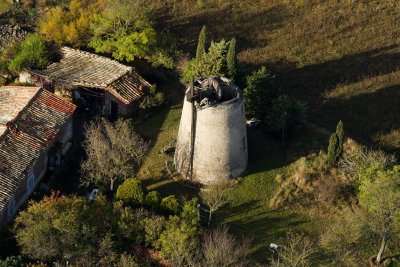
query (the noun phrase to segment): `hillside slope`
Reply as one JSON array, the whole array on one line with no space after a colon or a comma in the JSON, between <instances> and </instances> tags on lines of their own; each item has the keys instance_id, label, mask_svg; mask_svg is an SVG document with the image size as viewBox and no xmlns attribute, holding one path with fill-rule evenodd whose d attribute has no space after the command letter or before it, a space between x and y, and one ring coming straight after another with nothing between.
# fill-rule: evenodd
<instances>
[{"instance_id":1,"label":"hillside slope","mask_svg":"<svg viewBox=\"0 0 400 267\"><path fill-rule=\"evenodd\" d=\"M400 2L393 0L376 1L356 0L328 0L324 1L300 0L293 1L287 0L198 0L196 5L191 1L157 0L152 3L156 8L155 15L158 19L160 28L169 31L177 37L179 48L193 54L195 50L197 35L203 25L207 25L212 38L216 39L236 37L241 51L238 55L239 61L253 67L266 65L276 74L285 90L309 104L309 120L331 129L342 119L349 134L363 143L382 147L389 150L398 150L400 146L400 121L397 115L400 111L400 71Z\"/></svg>"}]
</instances>

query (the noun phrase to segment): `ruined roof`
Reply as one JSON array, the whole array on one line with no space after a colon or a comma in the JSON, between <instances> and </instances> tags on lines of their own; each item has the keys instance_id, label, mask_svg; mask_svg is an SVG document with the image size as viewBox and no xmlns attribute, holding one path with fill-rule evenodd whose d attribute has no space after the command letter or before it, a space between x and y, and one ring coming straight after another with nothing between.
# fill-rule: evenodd
<instances>
[{"instance_id":1,"label":"ruined roof","mask_svg":"<svg viewBox=\"0 0 400 267\"><path fill-rule=\"evenodd\" d=\"M53 143L59 132L64 128L66 123L72 115L76 107L71 103L58 97L46 90L36 87L31 89L35 91L27 102L25 106L19 105L19 108L13 111L16 116L7 122L6 128L0 135L0 210L4 209L5 206L11 197L16 191L21 183L43 151L47 150ZM0 87L0 92L10 91L15 93L16 95L21 94L25 91L29 91L27 87ZM6 106L7 99L0 98L0 106Z\"/></svg>"},{"instance_id":2,"label":"ruined roof","mask_svg":"<svg viewBox=\"0 0 400 267\"><path fill-rule=\"evenodd\" d=\"M37 70L32 72L42 75L51 79L57 81L74 86L79 86L93 88L98 88L108 90L118 98L124 102L129 103L137 99L143 95L142 89L151 85L134 72L133 68L122 64L114 60L101 56L87 52L67 47L62 47L60 51L62 55L62 59L58 62L51 64L46 70Z\"/></svg>"}]
</instances>

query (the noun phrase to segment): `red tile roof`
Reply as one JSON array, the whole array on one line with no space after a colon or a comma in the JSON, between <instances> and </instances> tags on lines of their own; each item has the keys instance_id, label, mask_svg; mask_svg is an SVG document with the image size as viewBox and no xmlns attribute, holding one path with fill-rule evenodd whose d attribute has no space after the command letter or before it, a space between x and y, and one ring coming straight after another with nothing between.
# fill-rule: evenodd
<instances>
[{"instance_id":1,"label":"red tile roof","mask_svg":"<svg viewBox=\"0 0 400 267\"><path fill-rule=\"evenodd\" d=\"M64 129L65 125L71 117L76 107L74 104L60 98L44 89L36 88L36 90L24 107L20 108L18 112L14 111L17 115L6 123L7 128L4 132L0 133L0 210L4 209L6 204L19 187L20 183L24 181L26 175L34 165L42 152L47 150L56 140L57 135ZM0 93L6 91L13 91L14 95L27 94L23 87L0 87ZM2 106L4 99L0 98L0 106Z\"/></svg>"}]
</instances>

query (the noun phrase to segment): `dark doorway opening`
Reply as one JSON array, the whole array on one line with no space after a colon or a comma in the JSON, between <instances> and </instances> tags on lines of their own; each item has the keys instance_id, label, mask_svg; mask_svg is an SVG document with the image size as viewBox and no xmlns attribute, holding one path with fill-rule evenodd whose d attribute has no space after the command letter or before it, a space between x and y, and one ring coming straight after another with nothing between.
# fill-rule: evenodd
<instances>
[{"instance_id":1,"label":"dark doorway opening","mask_svg":"<svg viewBox=\"0 0 400 267\"><path fill-rule=\"evenodd\" d=\"M117 103L113 101L111 101L111 108L110 119L113 121L117 119L118 117L118 103Z\"/></svg>"}]
</instances>

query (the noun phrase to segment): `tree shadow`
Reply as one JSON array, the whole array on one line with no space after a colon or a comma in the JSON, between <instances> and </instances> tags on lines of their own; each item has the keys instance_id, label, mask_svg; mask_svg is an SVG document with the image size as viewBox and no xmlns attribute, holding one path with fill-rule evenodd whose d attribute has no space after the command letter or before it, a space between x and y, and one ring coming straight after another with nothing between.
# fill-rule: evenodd
<instances>
[{"instance_id":1,"label":"tree shadow","mask_svg":"<svg viewBox=\"0 0 400 267\"><path fill-rule=\"evenodd\" d=\"M216 213L215 219L219 222L226 221L232 233L240 237L243 233L247 233L244 237L252 240L252 247L254 248L252 252L252 257L258 260L264 262L273 255L268 248L270 243L275 243L279 244L286 236L289 231L299 230L303 224L308 222L308 219L300 215L283 211L269 211L260 205L260 203L256 201L252 201L237 205L231 205L222 209ZM256 210L256 212L252 212L252 210Z\"/></svg>"},{"instance_id":2,"label":"tree shadow","mask_svg":"<svg viewBox=\"0 0 400 267\"><path fill-rule=\"evenodd\" d=\"M396 85L380 89L372 93L366 93L348 98L339 98L331 99L322 105L321 110L321 119L333 125L339 114L344 123L346 130L350 135L358 138L362 142L379 146L384 150L393 151L400 149L400 121L398 115L400 112L399 98L400 100L400 85ZM384 140L378 140L377 136L383 136Z\"/></svg>"},{"instance_id":3,"label":"tree shadow","mask_svg":"<svg viewBox=\"0 0 400 267\"><path fill-rule=\"evenodd\" d=\"M279 28L283 25L283 21L289 18L290 14L285 5L279 4L266 8L260 7L257 11L247 12L243 12L242 8L235 8L235 4L232 3L220 8L214 7L206 9L179 20L173 18L170 14L171 10L164 8L157 11L158 17L157 27L161 30L168 31L177 39L178 48L187 51L194 52L196 48L198 35L203 25L206 25L208 29L209 40L219 40L223 38L229 39L235 36L238 41L238 48L248 47L249 44L254 43L258 33L259 33L257 25L263 25L262 31L270 31Z\"/></svg>"}]
</instances>

